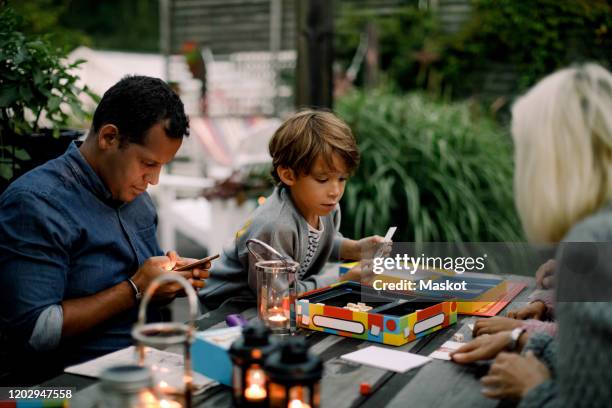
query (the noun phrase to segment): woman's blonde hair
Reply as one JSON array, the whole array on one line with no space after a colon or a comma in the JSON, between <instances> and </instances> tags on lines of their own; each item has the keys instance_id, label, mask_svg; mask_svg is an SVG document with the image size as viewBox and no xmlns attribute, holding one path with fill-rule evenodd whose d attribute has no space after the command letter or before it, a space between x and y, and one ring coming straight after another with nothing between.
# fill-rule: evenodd
<instances>
[{"instance_id":1,"label":"woman's blonde hair","mask_svg":"<svg viewBox=\"0 0 612 408\"><path fill-rule=\"evenodd\" d=\"M592 63L576 67L563 69L544 78L514 104L512 111L512 132L515 143L515 173L514 182L516 205L528 240L539 242L559 242L574 224L598 209L611 199L612 185L612 74L600 66Z\"/></svg>"}]
</instances>

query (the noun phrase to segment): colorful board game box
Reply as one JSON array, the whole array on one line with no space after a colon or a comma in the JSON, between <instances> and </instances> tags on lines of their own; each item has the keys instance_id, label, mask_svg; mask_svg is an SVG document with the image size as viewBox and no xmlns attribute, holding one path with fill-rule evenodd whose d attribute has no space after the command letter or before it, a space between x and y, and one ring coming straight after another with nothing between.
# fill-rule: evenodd
<instances>
[{"instance_id":1,"label":"colorful board game box","mask_svg":"<svg viewBox=\"0 0 612 408\"><path fill-rule=\"evenodd\" d=\"M296 300L296 320L299 327L370 341L399 346L434 332L455 323L457 319L457 301L445 301L438 298L419 297L375 290L371 287L354 282L341 282L328 287L304 293ZM352 310L347 308L352 303ZM361 308L365 311L357 310Z\"/></svg>"},{"instance_id":2,"label":"colorful board game box","mask_svg":"<svg viewBox=\"0 0 612 408\"><path fill-rule=\"evenodd\" d=\"M526 287L523 283L508 281L499 276L481 273L471 273L457 274L452 271L437 269L419 269L416 274L408 276L404 273L395 276L392 271L378 275L376 279L386 283L397 283L406 278L418 282L419 280L437 282L466 282L468 290L456 291L445 291L420 289L411 292L405 290L405 294L422 297L428 297L432 296L444 300L457 300L457 314L484 316L493 316L497 313ZM341 264L339 268L340 275L344 274L359 262Z\"/></svg>"}]
</instances>

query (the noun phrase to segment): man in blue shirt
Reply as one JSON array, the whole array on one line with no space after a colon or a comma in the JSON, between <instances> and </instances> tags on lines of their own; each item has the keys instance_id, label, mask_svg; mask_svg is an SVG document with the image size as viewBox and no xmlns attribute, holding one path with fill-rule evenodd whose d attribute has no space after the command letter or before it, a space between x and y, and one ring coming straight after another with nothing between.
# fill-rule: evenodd
<instances>
[{"instance_id":1,"label":"man in blue shirt","mask_svg":"<svg viewBox=\"0 0 612 408\"><path fill-rule=\"evenodd\" d=\"M123 79L106 92L94 114L92 126L86 139L81 145L72 144L64 155L29 172L14 182L0 197L0 330L4 343L1 348L9 354L13 380L22 383L40 381L40 367L51 367L50 373L67 365L84 361L133 344L130 333L136 319L139 296L153 279L178 264L188 263L174 252L163 255L156 238L157 217L151 198L145 191L149 184L157 184L161 166L172 160L188 131L188 123L181 100L162 80L132 75ZM149 320L160 319L159 307L182 293L178 284L167 283L158 290L148 314ZM199 289L208 273L206 268L180 273Z\"/></svg>"}]
</instances>

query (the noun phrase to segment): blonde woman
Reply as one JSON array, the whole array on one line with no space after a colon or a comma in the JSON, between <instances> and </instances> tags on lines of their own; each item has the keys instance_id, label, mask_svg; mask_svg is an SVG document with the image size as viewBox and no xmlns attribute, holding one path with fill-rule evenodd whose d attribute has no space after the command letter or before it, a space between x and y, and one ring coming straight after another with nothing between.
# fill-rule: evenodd
<instances>
[{"instance_id":1,"label":"blonde woman","mask_svg":"<svg viewBox=\"0 0 612 408\"><path fill-rule=\"evenodd\" d=\"M609 260L612 236L612 74L595 63L561 70L543 79L513 106L512 132L515 144L515 195L517 208L528 239L532 242L563 242L557 255L557 306L558 336L557 340L543 333L529 335L521 329L479 337L453 354L453 360L460 363L496 358L486 376L481 379L484 395L493 398L522 398L521 407L577 406L607 406L612 399L612 306L609 302L612 283L612 264ZM500 351L510 349L527 351L524 356Z\"/></svg>"}]
</instances>

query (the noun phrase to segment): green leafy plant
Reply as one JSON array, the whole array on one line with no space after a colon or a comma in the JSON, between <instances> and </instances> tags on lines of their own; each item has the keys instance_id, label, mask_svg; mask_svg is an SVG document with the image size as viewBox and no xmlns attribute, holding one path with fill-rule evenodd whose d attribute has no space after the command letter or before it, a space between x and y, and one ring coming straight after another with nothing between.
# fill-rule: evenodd
<instances>
[{"instance_id":1,"label":"green leafy plant","mask_svg":"<svg viewBox=\"0 0 612 408\"><path fill-rule=\"evenodd\" d=\"M51 45L46 38L29 38L20 31L20 19L11 8L5 7L0 12L0 177L7 179L12 177L12 165L7 163L12 157L22 160L28 160L28 153L23 149L15 147L15 138L24 135L39 131L39 123L43 115L51 125L54 137L58 137L61 129L69 125L72 118L84 119L88 114L82 108L78 97L81 92L85 92L97 101L98 97L86 87L81 88L76 83L79 78L70 72L85 61L80 60L68 65L64 64L65 53Z\"/></svg>"},{"instance_id":2,"label":"green leafy plant","mask_svg":"<svg viewBox=\"0 0 612 408\"><path fill-rule=\"evenodd\" d=\"M419 59L426 54L429 58L437 59L439 54L440 32L439 22L430 11L418 9L415 5L400 7L391 14L378 12L374 10L357 8L352 3L340 4L340 11L334 38L334 44L337 58L343 67L348 67L355 52L359 45L360 39L368 24L373 23L377 28L379 34L378 41L380 57L380 67L386 73L391 84L401 89L410 89L427 87L422 65Z\"/></svg>"},{"instance_id":3,"label":"green leafy plant","mask_svg":"<svg viewBox=\"0 0 612 408\"><path fill-rule=\"evenodd\" d=\"M544 76L555 70L577 62L594 60L610 67L610 50L612 46L612 5L606 0L474 0L472 4L472 17L458 34L447 39L444 59L440 63L440 69L444 71L447 82L460 89L467 85L472 91L482 83L482 71L496 64L502 64L512 69L516 76L516 87L514 93L522 92Z\"/></svg>"},{"instance_id":4,"label":"green leafy plant","mask_svg":"<svg viewBox=\"0 0 612 408\"><path fill-rule=\"evenodd\" d=\"M346 67L359 44L360 35L367 23L375 23L379 30L380 66L392 86L404 90L426 89L437 95L449 95L456 99L486 93L490 102L501 96L510 97L522 92L547 74L576 62L596 61L610 68L612 61L609 53L612 48L612 6L608 0L471 0L470 18L458 33L450 33L443 31L438 16L441 9L452 5L439 5L439 9L419 10L415 1L391 13L378 13L342 4L338 16L335 46L339 61ZM492 78L493 86L485 80L488 73L505 76L504 84Z\"/></svg>"},{"instance_id":5,"label":"green leafy plant","mask_svg":"<svg viewBox=\"0 0 612 408\"><path fill-rule=\"evenodd\" d=\"M378 91L373 93L354 92L337 102L336 111L351 127L358 140L362 160L356 174L349 180L343 200L343 230L347 235L358 237L374 234L382 234L391 225L398 225L395 241L418 242L437 241L459 242L512 241L520 239L520 225L514 209L512 194L512 152L509 135L493 121L474 114L467 103L442 104L420 94L398 95Z\"/></svg>"}]
</instances>

